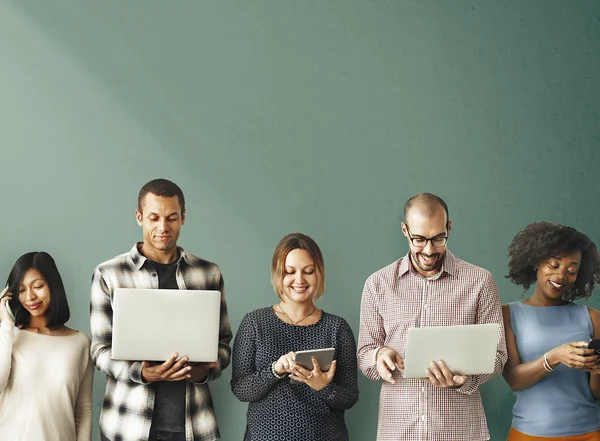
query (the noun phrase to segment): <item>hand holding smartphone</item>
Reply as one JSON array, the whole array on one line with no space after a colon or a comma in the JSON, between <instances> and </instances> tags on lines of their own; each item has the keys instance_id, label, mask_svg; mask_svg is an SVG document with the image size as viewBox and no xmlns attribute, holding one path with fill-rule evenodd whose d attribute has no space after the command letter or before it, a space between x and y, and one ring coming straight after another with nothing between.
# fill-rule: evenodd
<instances>
[{"instance_id":1,"label":"hand holding smartphone","mask_svg":"<svg viewBox=\"0 0 600 441\"><path fill-rule=\"evenodd\" d=\"M9 304L10 299L4 297L8 297L10 294L8 291L8 285L7 285L0 295L0 301L3 301L7 312L13 322L15 321L15 317L13 312ZM1 313L0 316L1 318Z\"/></svg>"},{"instance_id":2,"label":"hand holding smartphone","mask_svg":"<svg viewBox=\"0 0 600 441\"><path fill-rule=\"evenodd\" d=\"M592 338L588 343L588 349L594 349L596 352L596 354L600 353L600 338Z\"/></svg>"},{"instance_id":3,"label":"hand holding smartphone","mask_svg":"<svg viewBox=\"0 0 600 441\"><path fill-rule=\"evenodd\" d=\"M13 321L14 323L15 319L15 316L10 306L8 301L4 304L6 305L6 309L9 315Z\"/></svg>"}]
</instances>

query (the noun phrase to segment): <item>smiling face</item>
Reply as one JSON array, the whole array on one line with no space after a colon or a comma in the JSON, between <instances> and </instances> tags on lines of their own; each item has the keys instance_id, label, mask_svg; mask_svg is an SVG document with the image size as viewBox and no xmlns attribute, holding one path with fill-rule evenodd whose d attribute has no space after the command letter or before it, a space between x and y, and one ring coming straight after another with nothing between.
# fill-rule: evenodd
<instances>
[{"instance_id":1,"label":"smiling face","mask_svg":"<svg viewBox=\"0 0 600 441\"><path fill-rule=\"evenodd\" d=\"M448 236L451 226L442 207L435 209L435 211L428 213L416 207L410 210L406 216L406 223L401 224L403 233L408 240L411 261L415 270L425 277L430 277L438 273L441 269L446 251L446 245L435 247L431 239L439 238ZM418 247L412 244L411 238L429 239L424 247Z\"/></svg>"},{"instance_id":2,"label":"smiling face","mask_svg":"<svg viewBox=\"0 0 600 441\"><path fill-rule=\"evenodd\" d=\"M314 262L308 251L303 249L294 249L286 255L285 263L282 287L283 287L283 298L288 301L299 303L312 302L318 283L318 278Z\"/></svg>"},{"instance_id":3,"label":"smiling face","mask_svg":"<svg viewBox=\"0 0 600 441\"><path fill-rule=\"evenodd\" d=\"M548 304L564 304L563 295L568 292L572 285L576 282L581 262L581 251L574 252L564 253L558 256L550 258L540 263L537 270L537 281L534 296L538 301Z\"/></svg>"},{"instance_id":4,"label":"smiling face","mask_svg":"<svg viewBox=\"0 0 600 441\"><path fill-rule=\"evenodd\" d=\"M24 309L30 313L31 317L30 326L45 326L46 322L45 316L50 306L51 295L50 290L46 281L42 275L38 270L32 268L25 272L19 287L18 299Z\"/></svg>"},{"instance_id":5,"label":"smiling face","mask_svg":"<svg viewBox=\"0 0 600 441\"><path fill-rule=\"evenodd\" d=\"M179 200L176 196L170 197L164 197L158 196L152 193L148 193L143 199L142 208L142 212L136 209L136 219L143 231L143 242L141 253L146 257L156 262L163 263L168 263L172 261L176 258L177 254L176 246L180 233L180 229L185 220L185 210L182 211Z\"/></svg>"}]
</instances>

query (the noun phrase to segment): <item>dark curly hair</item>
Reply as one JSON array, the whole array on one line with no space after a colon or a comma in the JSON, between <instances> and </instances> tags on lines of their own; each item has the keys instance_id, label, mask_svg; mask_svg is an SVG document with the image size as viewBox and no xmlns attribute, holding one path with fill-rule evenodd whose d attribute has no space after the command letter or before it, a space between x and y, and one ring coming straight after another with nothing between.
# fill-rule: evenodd
<instances>
[{"instance_id":1,"label":"dark curly hair","mask_svg":"<svg viewBox=\"0 0 600 441\"><path fill-rule=\"evenodd\" d=\"M564 301L572 301L581 298L587 298L591 296L595 284L600 282L600 255L596 246L586 235L568 226L554 224L549 222L537 222L529 225L515 236L508 248L509 265L509 273L506 277L516 284L522 286L527 290L537 280L536 268L544 261L550 258L559 256L565 253L581 252L581 262L576 281L563 297Z\"/></svg>"}]
</instances>

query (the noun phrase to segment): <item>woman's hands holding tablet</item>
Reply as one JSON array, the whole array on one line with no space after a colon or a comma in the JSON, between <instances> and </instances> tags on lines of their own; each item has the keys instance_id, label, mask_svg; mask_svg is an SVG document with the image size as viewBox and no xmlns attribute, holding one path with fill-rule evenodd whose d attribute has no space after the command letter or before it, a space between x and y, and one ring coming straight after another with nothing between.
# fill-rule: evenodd
<instances>
[{"instance_id":1,"label":"woman's hands holding tablet","mask_svg":"<svg viewBox=\"0 0 600 441\"><path fill-rule=\"evenodd\" d=\"M315 357L312 357L313 370L309 370L299 365L294 365L290 379L306 384L315 391L319 391L329 384L332 381L335 374L336 366L336 360L332 361L330 369L325 372L321 371L320 365L318 361Z\"/></svg>"},{"instance_id":2,"label":"woman's hands holding tablet","mask_svg":"<svg viewBox=\"0 0 600 441\"><path fill-rule=\"evenodd\" d=\"M295 351L291 351L286 354L282 355L276 362L274 368L275 372L279 375L283 375L286 373L291 374L295 363Z\"/></svg>"}]
</instances>

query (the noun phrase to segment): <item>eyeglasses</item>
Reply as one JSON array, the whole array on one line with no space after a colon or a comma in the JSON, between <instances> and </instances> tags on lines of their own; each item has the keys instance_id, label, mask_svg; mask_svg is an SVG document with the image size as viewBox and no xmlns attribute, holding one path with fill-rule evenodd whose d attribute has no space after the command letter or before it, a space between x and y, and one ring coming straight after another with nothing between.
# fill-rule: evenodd
<instances>
[{"instance_id":1,"label":"eyeglasses","mask_svg":"<svg viewBox=\"0 0 600 441\"><path fill-rule=\"evenodd\" d=\"M428 242L431 242L434 247L440 247L444 246L447 242L449 236L437 236L432 238L416 237L412 237L409 229L407 224L404 224L406 228L411 242L415 247L422 248L426 247Z\"/></svg>"}]
</instances>

